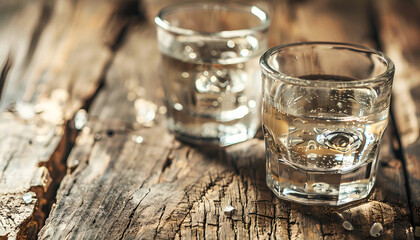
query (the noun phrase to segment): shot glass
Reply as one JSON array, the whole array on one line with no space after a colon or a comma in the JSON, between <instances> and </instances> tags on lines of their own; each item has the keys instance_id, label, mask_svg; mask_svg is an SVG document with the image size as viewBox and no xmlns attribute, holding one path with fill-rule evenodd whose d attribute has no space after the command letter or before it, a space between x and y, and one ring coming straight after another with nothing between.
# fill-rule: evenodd
<instances>
[{"instance_id":1,"label":"shot glass","mask_svg":"<svg viewBox=\"0 0 420 240\"><path fill-rule=\"evenodd\" d=\"M274 47L264 53L260 60L263 78L263 128L266 151L266 180L269 188L280 198L304 204L340 205L367 197L373 186L378 164L378 156L381 139L388 122L388 117L394 71L394 63L381 52L365 47L343 43L310 42L290 44Z\"/></svg>"},{"instance_id":2,"label":"shot glass","mask_svg":"<svg viewBox=\"0 0 420 240\"><path fill-rule=\"evenodd\" d=\"M165 100L168 110L168 127L178 139L194 144L225 146L251 139L260 127L260 114L262 94L261 87L261 78L259 68L259 57L266 50L267 42L266 34L269 24L269 17L264 11L255 6L236 3L226 3L217 1L205 2L195 2L181 3L164 8L155 18L159 47L161 54L160 78L165 94Z\"/></svg>"}]
</instances>

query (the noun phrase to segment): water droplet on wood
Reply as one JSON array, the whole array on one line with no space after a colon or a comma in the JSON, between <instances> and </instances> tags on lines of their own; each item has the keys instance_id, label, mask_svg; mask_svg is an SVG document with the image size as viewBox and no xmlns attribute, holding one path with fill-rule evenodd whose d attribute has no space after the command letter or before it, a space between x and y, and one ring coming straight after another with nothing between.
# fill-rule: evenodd
<instances>
[{"instance_id":1,"label":"water droplet on wood","mask_svg":"<svg viewBox=\"0 0 420 240\"><path fill-rule=\"evenodd\" d=\"M135 107L137 114L136 119L138 123L145 125L150 125L155 118L156 114L157 106L153 103L149 101L142 99L137 99L135 102Z\"/></svg>"},{"instance_id":2,"label":"water droplet on wood","mask_svg":"<svg viewBox=\"0 0 420 240\"><path fill-rule=\"evenodd\" d=\"M346 230L350 231L354 230L354 228L352 224L348 221L344 221L342 225Z\"/></svg>"},{"instance_id":3,"label":"water droplet on wood","mask_svg":"<svg viewBox=\"0 0 420 240\"><path fill-rule=\"evenodd\" d=\"M257 105L256 101L252 100L251 99L248 103L248 106L251 108L255 108Z\"/></svg>"},{"instance_id":4,"label":"water droplet on wood","mask_svg":"<svg viewBox=\"0 0 420 240\"><path fill-rule=\"evenodd\" d=\"M227 41L227 46L230 48L234 48L236 44L235 43L234 41L230 40Z\"/></svg>"},{"instance_id":5,"label":"water droplet on wood","mask_svg":"<svg viewBox=\"0 0 420 240\"><path fill-rule=\"evenodd\" d=\"M87 124L88 118L86 110L82 109L79 109L76 113L74 119L74 125L77 130L80 130Z\"/></svg>"},{"instance_id":6,"label":"water droplet on wood","mask_svg":"<svg viewBox=\"0 0 420 240\"><path fill-rule=\"evenodd\" d=\"M23 102L17 102L15 105L16 112L18 116L19 117L24 120L29 120L34 118L35 116L34 104Z\"/></svg>"},{"instance_id":7,"label":"water droplet on wood","mask_svg":"<svg viewBox=\"0 0 420 240\"><path fill-rule=\"evenodd\" d=\"M36 195L32 192L29 192L25 193L22 197L22 198L26 204L28 204L32 203L33 199L34 201L33 197Z\"/></svg>"},{"instance_id":8,"label":"water droplet on wood","mask_svg":"<svg viewBox=\"0 0 420 240\"><path fill-rule=\"evenodd\" d=\"M94 136L94 140L97 141L101 140L102 137L100 133L96 133Z\"/></svg>"},{"instance_id":9,"label":"water droplet on wood","mask_svg":"<svg viewBox=\"0 0 420 240\"><path fill-rule=\"evenodd\" d=\"M224 211L224 213L228 214L232 213L235 209L233 206L229 205L225 207L223 211Z\"/></svg>"},{"instance_id":10,"label":"water droplet on wood","mask_svg":"<svg viewBox=\"0 0 420 240\"><path fill-rule=\"evenodd\" d=\"M144 140L145 139L141 136L137 135L133 135L132 137L132 141L136 142L137 144L141 144Z\"/></svg>"},{"instance_id":11,"label":"water droplet on wood","mask_svg":"<svg viewBox=\"0 0 420 240\"><path fill-rule=\"evenodd\" d=\"M371 236L375 237L379 237L382 233L383 231L383 227L381 223L375 222L371 227L369 232Z\"/></svg>"}]
</instances>

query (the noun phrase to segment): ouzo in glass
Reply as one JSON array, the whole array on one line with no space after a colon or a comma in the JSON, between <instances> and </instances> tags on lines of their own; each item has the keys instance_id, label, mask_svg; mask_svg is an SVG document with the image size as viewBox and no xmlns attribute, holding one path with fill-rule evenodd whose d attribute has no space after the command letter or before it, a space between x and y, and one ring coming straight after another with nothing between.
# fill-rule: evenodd
<instances>
[{"instance_id":1,"label":"ouzo in glass","mask_svg":"<svg viewBox=\"0 0 420 240\"><path fill-rule=\"evenodd\" d=\"M364 198L369 194L373 187L378 164L378 156L381 139L388 122L388 117L394 71L394 63L381 52L365 47L342 43L311 42L284 45L275 47L264 53L260 60L263 78L263 128L266 151L267 185L280 198L305 204L340 205Z\"/></svg>"},{"instance_id":2,"label":"ouzo in glass","mask_svg":"<svg viewBox=\"0 0 420 240\"><path fill-rule=\"evenodd\" d=\"M162 55L162 61L159 67L161 81L165 94L165 99L168 110L168 126L178 139L195 144L204 144L225 146L252 139L260 125L260 114L262 94L261 87L261 78L259 68L259 57L266 49L267 43L266 34L269 24L269 19L266 13L256 6L239 4L240 3L208 2L193 2L181 3L164 8L155 19L160 51Z\"/></svg>"}]
</instances>

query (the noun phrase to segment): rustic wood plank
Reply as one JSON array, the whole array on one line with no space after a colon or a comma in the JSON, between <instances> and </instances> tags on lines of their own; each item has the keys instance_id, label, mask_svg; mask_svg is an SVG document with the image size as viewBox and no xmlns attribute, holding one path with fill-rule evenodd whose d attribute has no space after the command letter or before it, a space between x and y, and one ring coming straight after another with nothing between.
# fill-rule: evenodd
<instances>
[{"instance_id":1,"label":"rustic wood plank","mask_svg":"<svg viewBox=\"0 0 420 240\"><path fill-rule=\"evenodd\" d=\"M33 37L33 33L40 29L39 20L43 18L42 15L43 5L41 1L33 1L32 3L24 4L18 2L14 3L10 1L4 1L0 9L0 43L2 47L0 49L0 64L2 72L1 82L2 88L6 85L6 78L10 78L14 75L18 75L25 61L25 57L30 47ZM1 97L0 107L3 111L6 105L6 102L11 102L6 100L4 94L2 94ZM13 94L9 90L7 95L9 99ZM7 81L8 85L15 84L13 81ZM19 32L15 30L19 28Z\"/></svg>"},{"instance_id":2,"label":"rustic wood plank","mask_svg":"<svg viewBox=\"0 0 420 240\"><path fill-rule=\"evenodd\" d=\"M0 32L7 43L10 70L2 78L6 83L2 98L3 107L8 108L0 114L0 128L3 135L0 141L0 210L0 239L35 239L37 233L42 226L53 200L56 186L67 170L64 161L71 145L74 132L67 127L67 122L80 107L93 95L100 84L102 73L113 54L108 42L116 39L122 26L114 16L116 10L115 3L107 2L99 5L92 1L87 2L51 1L40 1L26 4L22 11L12 17L5 30ZM27 194L34 194L33 199L24 200Z\"/></svg>"},{"instance_id":3,"label":"rustic wood plank","mask_svg":"<svg viewBox=\"0 0 420 240\"><path fill-rule=\"evenodd\" d=\"M0 30L0 45L2 46L0 51L1 89L1 105L4 106L5 98L4 90L8 77L16 75L23 63L32 38L32 33L37 27L37 21L40 17L42 10L42 5L40 1L34 1L33 3L24 5L23 4L7 2L3 4L1 9ZM13 137L7 138L7 134L2 137L0 167L0 238L15 238L19 230L18 225L24 225L24 231L30 234L35 234L38 228L38 224L46 215L41 211L34 211L37 204L41 208L45 205L45 201L38 201L42 198L36 198L31 202L32 195L27 194L28 199L26 204L21 197L29 190L18 189L15 191L9 191L9 188L4 186L4 182L10 173L6 174L5 171L16 156L22 155L22 151L28 148L28 140L25 144ZM37 167L33 173L34 179L34 185L39 187L46 186L50 183L50 175L45 167ZM8 128L12 125L6 125L7 121L2 120L2 129ZM19 143L18 147L15 147L9 150L11 144L13 145ZM23 126L20 126L16 131L23 130ZM11 130L5 133L10 134ZM17 27L21 31L16 31ZM15 169L15 173L20 169ZM2 106L0 109L5 110Z\"/></svg>"},{"instance_id":4,"label":"rustic wood plank","mask_svg":"<svg viewBox=\"0 0 420 240\"><path fill-rule=\"evenodd\" d=\"M159 57L155 40L155 33L153 28L138 27L132 30L125 40L125 44L118 52L106 76L106 83L90 108L88 125L84 128L76 141L76 145L68 160L68 166L75 171L64 178L57 196L58 200L56 208L52 212L40 234L40 239L49 238L79 237L83 235L87 238L102 238L107 235L110 239L119 238L125 234L125 230L131 222L133 212L150 192L151 183L158 181L160 171L167 161L173 142L172 136L161 125L158 132L156 128L148 129L143 129L141 124L136 121L137 111L136 100L141 99L157 100L162 98L161 91L147 91L142 87L147 85L154 89L154 84L158 84L157 73L154 69L157 65ZM95 192L91 199L78 198L77 202L73 202L73 197L77 195L82 196L88 192ZM140 136L144 139L144 143L139 144L132 140L133 136ZM147 48L139 48L139 43L151 46ZM102 218L108 219L106 227L103 225ZM99 191L98 184L107 188ZM153 161L139 161L142 159L153 159ZM158 115L156 119L163 119L162 115ZM68 222L70 215L73 220ZM118 186L121 182L125 186ZM93 211L86 211L87 207ZM116 183L115 176L119 179Z\"/></svg>"},{"instance_id":5,"label":"rustic wood plank","mask_svg":"<svg viewBox=\"0 0 420 240\"><path fill-rule=\"evenodd\" d=\"M413 231L409 218L410 213L405 187L405 179L401 161L394 156L392 128L388 129L381 151L378 179L375 190L367 200L343 208L323 207L308 207L280 200L273 195L265 184L265 167L264 144L262 140L257 139L223 149L202 149L186 145L175 140L165 129L164 109L161 105L162 93L160 88L156 69L160 61L153 25L139 24L129 30L123 46L119 49L107 74L105 85L94 100L89 111L89 122L78 137L67 162L71 171L63 178L57 197L57 203L40 234L40 239L169 239L235 238L306 239L368 239L370 226L375 222L380 222L384 226L383 239L413 239ZM345 41L375 46L373 34L370 28L369 7L365 1L338 4L332 1L282 1L273 6L276 12L270 34L272 41L286 42L300 40L326 40ZM152 123L145 123L139 114L146 110L155 111L156 116ZM341 226L345 219L354 225L355 231L347 231ZM236 209L232 214L224 213L224 208L230 205ZM327 17L334 18L335 22L326 21ZM319 20L319 10L323 17Z\"/></svg>"},{"instance_id":6,"label":"rustic wood plank","mask_svg":"<svg viewBox=\"0 0 420 240\"><path fill-rule=\"evenodd\" d=\"M419 136L420 132L419 124L420 122L420 97L419 92L420 80L420 45L418 44L420 40L420 6L413 1L382 1L377 3L378 11L378 24L380 27L380 34L384 50L396 64L396 74L394 82L393 109L402 146L402 152L404 156L410 202L415 227L416 237L420 237L420 150L419 152L420 140Z\"/></svg>"}]
</instances>

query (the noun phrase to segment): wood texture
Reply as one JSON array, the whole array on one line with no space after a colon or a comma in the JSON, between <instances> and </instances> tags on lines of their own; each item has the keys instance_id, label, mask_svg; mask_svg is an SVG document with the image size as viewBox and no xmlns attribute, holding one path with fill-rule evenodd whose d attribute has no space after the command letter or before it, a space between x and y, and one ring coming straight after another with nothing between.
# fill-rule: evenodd
<instances>
[{"instance_id":1,"label":"wood texture","mask_svg":"<svg viewBox=\"0 0 420 240\"><path fill-rule=\"evenodd\" d=\"M265 184L264 142L258 139L223 149L201 149L178 142L165 129L164 109L161 105L163 94L159 86L158 75L159 57L154 29L150 23L141 23L129 27L123 46L118 50L106 76L105 85L94 99L89 110L89 121L78 137L67 162L70 171L64 178L58 191L56 204L39 235L39 239L219 239L339 239L369 239L369 228L375 222L381 222L384 228L382 239L412 239L413 235L402 163L394 154L393 143L394 130L389 128L381 148L380 165L375 189L367 200L343 208L323 207L308 207L280 200L273 195ZM370 7L366 1L347 2L343 1L280 1L271 7L275 13L270 33L271 44L305 40L323 40L355 42L375 47L376 43L369 13ZM156 119L151 123L144 123L138 114L145 110L156 111ZM355 231L346 231L342 226L344 219L350 221L355 226ZM231 214L225 214L223 209L231 204L236 210ZM148 7L153 8L153 3L149 2Z\"/></svg>"},{"instance_id":2,"label":"wood texture","mask_svg":"<svg viewBox=\"0 0 420 240\"><path fill-rule=\"evenodd\" d=\"M73 133L67 126L75 111L83 106L86 100L93 96L100 83L102 74L112 56L111 46L107 45L116 38L122 26L113 15L116 11L112 2L104 2L99 5L92 1L38 1L25 4L22 9L10 12L10 18L6 15L4 25L0 32L6 49L2 53L6 53L7 59L3 65L1 81L5 81L2 102L3 111L0 115L0 131L2 135L0 143L0 238L11 239L35 239L37 233L43 224L54 197L55 188L66 172L65 159L71 145ZM25 203L23 195L31 191L36 195L31 203Z\"/></svg>"},{"instance_id":3,"label":"wood texture","mask_svg":"<svg viewBox=\"0 0 420 240\"><path fill-rule=\"evenodd\" d=\"M380 34L384 50L395 63L396 69L396 73L394 82L393 95L394 102L393 109L397 125L402 146L401 152L404 156L410 202L415 226L416 236L420 238L420 140L419 136L420 130L420 66L420 5L413 1L382 1L377 3L379 16Z\"/></svg>"}]
</instances>

